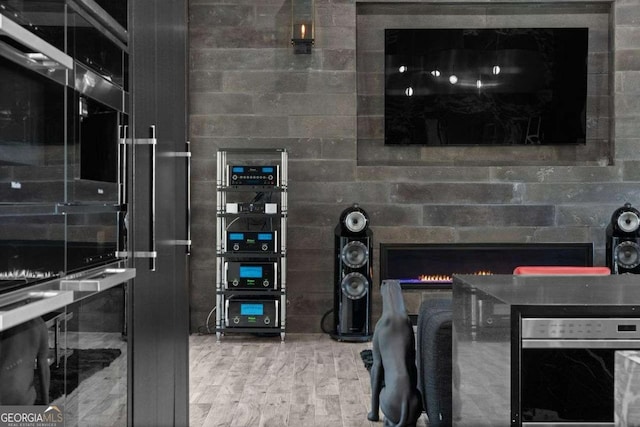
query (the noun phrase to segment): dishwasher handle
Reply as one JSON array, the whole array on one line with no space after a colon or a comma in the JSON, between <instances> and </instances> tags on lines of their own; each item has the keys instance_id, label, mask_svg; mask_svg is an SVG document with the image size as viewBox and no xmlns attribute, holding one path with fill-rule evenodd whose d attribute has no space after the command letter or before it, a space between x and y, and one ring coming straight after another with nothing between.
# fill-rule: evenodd
<instances>
[{"instance_id":1,"label":"dishwasher handle","mask_svg":"<svg viewBox=\"0 0 640 427\"><path fill-rule=\"evenodd\" d=\"M618 349L622 350L629 349L640 349L640 340L634 339L524 339L520 341L522 349L604 349Z\"/></svg>"}]
</instances>

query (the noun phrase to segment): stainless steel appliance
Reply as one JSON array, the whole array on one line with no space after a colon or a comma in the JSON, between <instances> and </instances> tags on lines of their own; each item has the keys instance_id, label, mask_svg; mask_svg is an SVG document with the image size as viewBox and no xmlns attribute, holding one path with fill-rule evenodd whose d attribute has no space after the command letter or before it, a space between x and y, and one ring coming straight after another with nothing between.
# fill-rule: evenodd
<instances>
[{"instance_id":1,"label":"stainless steel appliance","mask_svg":"<svg viewBox=\"0 0 640 427\"><path fill-rule=\"evenodd\" d=\"M67 313L53 316L68 344L89 345L73 334L84 334L89 327L99 334L118 332L115 308L127 307L129 316L135 304L135 314L122 323L132 331L126 337L125 348L136 348L117 360L127 359L130 368L108 377L127 381L128 387L113 383L97 389L129 394L124 403L110 398L107 410L126 409L107 421L114 425L159 425L167 422L188 425L188 318L187 255L190 242L188 228L188 185L189 157L186 127L187 1L181 0L168 2L113 0L0 0L0 235L17 252L0 254L8 269L18 271L10 285L2 281L0 299L17 302L37 288L52 287L37 296L53 300L45 309L64 305ZM89 395L77 393L82 400L67 407L94 419L82 420L72 416L68 425L96 425L99 414L82 403ZM135 280L92 296L88 288L103 288L115 280L128 280L121 266L137 268ZM159 197L156 211L155 187L172 197ZM11 310L2 310L1 317L9 320ZM38 312L23 309L22 314L38 316ZM147 133L150 128L159 130L157 135ZM65 304L73 296L73 308ZM110 343L97 343L104 349ZM174 393L161 393L168 388Z\"/></svg>"},{"instance_id":2,"label":"stainless steel appliance","mask_svg":"<svg viewBox=\"0 0 640 427\"><path fill-rule=\"evenodd\" d=\"M66 426L96 424L81 417L86 413L98 418L101 414L89 410L86 390L97 385L81 384L88 377L83 370L90 358L106 353L106 348L115 347L111 378L118 378L120 382L104 383L104 389L117 390L110 413L113 424L124 425L127 419L127 342L122 339L127 327L127 282L136 275L126 258L128 200L126 192L127 163L131 161L124 143L128 123L127 62L127 32L92 0L0 1L0 345L3 349L0 404L55 403L65 407ZM39 373L50 370L52 374L33 379L33 363L36 359ZM44 386L33 392L35 383L51 379L50 395Z\"/></svg>"},{"instance_id":3,"label":"stainless steel appliance","mask_svg":"<svg viewBox=\"0 0 640 427\"><path fill-rule=\"evenodd\" d=\"M640 320L630 309L625 313L613 307L600 313L592 310L590 315L579 307L556 308L554 313L547 313L548 317L521 317L520 322L520 335L519 344L512 348L512 389L513 393L512 412L514 422L521 421L522 426L614 426L614 357L616 351L640 348Z\"/></svg>"},{"instance_id":4,"label":"stainless steel appliance","mask_svg":"<svg viewBox=\"0 0 640 427\"><path fill-rule=\"evenodd\" d=\"M122 142L126 136L128 102L126 65L127 61L126 31L91 0L64 1L54 0L43 4L23 1L0 1L0 145L0 226L6 231L0 240L0 292L79 272L119 261L118 254L126 254L126 218L127 214L126 181L127 148Z\"/></svg>"}]
</instances>

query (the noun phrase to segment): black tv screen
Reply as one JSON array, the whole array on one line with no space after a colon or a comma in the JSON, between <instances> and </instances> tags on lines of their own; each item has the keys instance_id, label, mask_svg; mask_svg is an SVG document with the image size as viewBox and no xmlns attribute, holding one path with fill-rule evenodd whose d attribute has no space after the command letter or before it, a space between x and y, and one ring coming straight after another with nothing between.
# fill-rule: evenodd
<instances>
[{"instance_id":1,"label":"black tv screen","mask_svg":"<svg viewBox=\"0 0 640 427\"><path fill-rule=\"evenodd\" d=\"M572 145L585 143L586 121L588 28L502 28L498 29L385 29L385 145L461 146L479 145Z\"/></svg>"}]
</instances>

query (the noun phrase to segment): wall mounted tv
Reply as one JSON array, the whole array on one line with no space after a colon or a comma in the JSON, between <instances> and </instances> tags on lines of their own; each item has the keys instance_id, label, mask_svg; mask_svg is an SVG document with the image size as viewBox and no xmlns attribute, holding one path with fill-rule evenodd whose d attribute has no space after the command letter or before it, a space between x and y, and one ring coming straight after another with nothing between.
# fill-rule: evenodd
<instances>
[{"instance_id":1,"label":"wall mounted tv","mask_svg":"<svg viewBox=\"0 0 640 427\"><path fill-rule=\"evenodd\" d=\"M385 29L385 145L459 146L480 145L494 146L545 145L573 145L585 143L586 123L588 28L501 28L497 29Z\"/></svg>"}]
</instances>

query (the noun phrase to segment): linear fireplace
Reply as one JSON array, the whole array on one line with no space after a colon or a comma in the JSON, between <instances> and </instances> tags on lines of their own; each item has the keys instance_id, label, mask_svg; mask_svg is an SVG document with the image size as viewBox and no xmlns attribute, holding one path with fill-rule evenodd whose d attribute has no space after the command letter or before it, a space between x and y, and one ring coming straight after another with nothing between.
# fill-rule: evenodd
<instances>
[{"instance_id":1,"label":"linear fireplace","mask_svg":"<svg viewBox=\"0 0 640 427\"><path fill-rule=\"evenodd\" d=\"M551 266L593 266L593 243L464 243L442 244L382 244L380 246L380 280L391 279L399 280L404 289L427 289L450 288L453 274L476 274L480 275L499 274L511 274L515 267L524 265Z\"/></svg>"}]
</instances>

